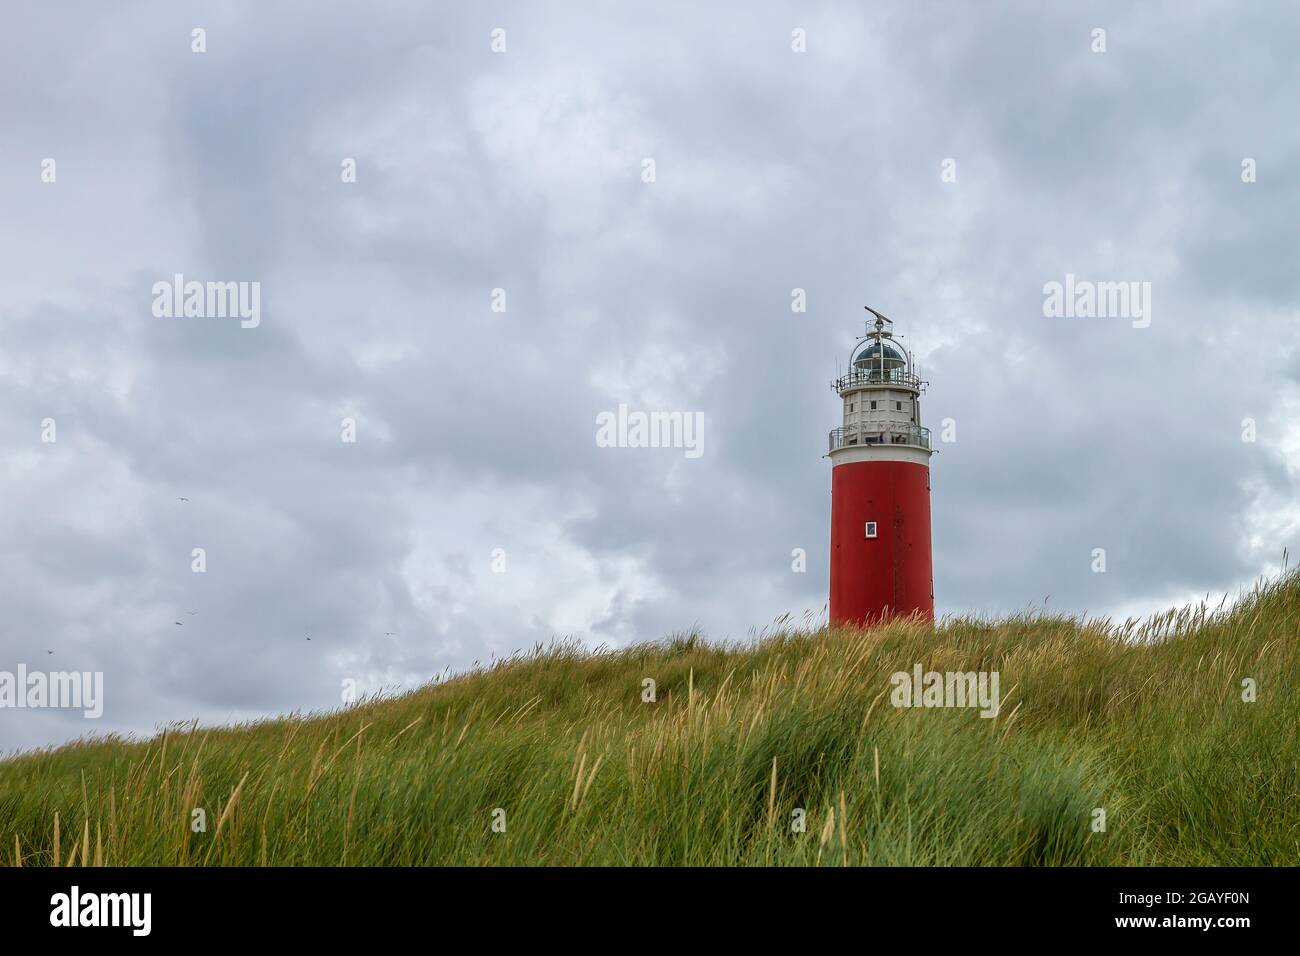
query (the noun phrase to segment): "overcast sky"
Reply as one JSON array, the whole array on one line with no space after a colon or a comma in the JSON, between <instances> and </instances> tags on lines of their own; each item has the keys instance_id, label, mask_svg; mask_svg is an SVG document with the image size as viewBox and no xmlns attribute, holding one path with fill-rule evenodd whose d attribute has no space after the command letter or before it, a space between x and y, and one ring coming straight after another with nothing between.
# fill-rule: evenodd
<instances>
[{"instance_id":1,"label":"overcast sky","mask_svg":"<svg viewBox=\"0 0 1300 956\"><path fill-rule=\"evenodd\" d=\"M938 612L993 614L1033 607L1124 616L1237 589L1276 569L1300 538L1300 220L1297 13L1293 4L615 3L176 3L5 3L0 30L0 667L103 671L105 704L98 722L69 711L0 710L0 750L50 744L93 730L147 733L168 720L226 721L338 705L344 679L367 691L402 688L559 636L616 646L698 626L712 639L742 639L782 614L825 613L830 499L826 437L841 415L830 382L863 327L865 303L890 314L923 365L925 425L956 431L932 459L935 583ZM703 451L598 447L595 417L618 407L703 413ZM260 320L154 316L154 284L181 273L187 280L260 283ZM1149 326L1121 317L1045 317L1045 283L1082 280L1150 283Z\"/></svg>"}]
</instances>

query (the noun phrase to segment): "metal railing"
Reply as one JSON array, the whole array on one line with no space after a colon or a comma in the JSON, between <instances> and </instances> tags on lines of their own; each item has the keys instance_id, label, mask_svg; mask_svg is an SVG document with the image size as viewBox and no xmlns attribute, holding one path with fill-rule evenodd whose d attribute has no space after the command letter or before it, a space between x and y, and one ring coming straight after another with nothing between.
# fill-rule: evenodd
<instances>
[{"instance_id":1,"label":"metal railing","mask_svg":"<svg viewBox=\"0 0 1300 956\"><path fill-rule=\"evenodd\" d=\"M841 393L847 389L877 385L895 385L920 391L924 383L916 375L901 369L866 368L868 369L856 369L836 380L832 388Z\"/></svg>"},{"instance_id":2,"label":"metal railing","mask_svg":"<svg viewBox=\"0 0 1300 956\"><path fill-rule=\"evenodd\" d=\"M863 424L838 427L829 433L829 450L833 451L841 447L879 445L909 445L927 449L931 448L930 437L930 429L925 427L904 425Z\"/></svg>"}]
</instances>

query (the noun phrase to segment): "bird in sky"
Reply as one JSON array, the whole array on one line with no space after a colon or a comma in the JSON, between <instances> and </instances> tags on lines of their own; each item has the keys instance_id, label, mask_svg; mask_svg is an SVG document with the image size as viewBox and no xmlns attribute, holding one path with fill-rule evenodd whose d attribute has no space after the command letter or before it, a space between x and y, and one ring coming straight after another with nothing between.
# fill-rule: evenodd
<instances>
[{"instance_id":1,"label":"bird in sky","mask_svg":"<svg viewBox=\"0 0 1300 956\"><path fill-rule=\"evenodd\" d=\"M184 626L182 622L177 621L175 622L174 623L178 626Z\"/></svg>"},{"instance_id":2,"label":"bird in sky","mask_svg":"<svg viewBox=\"0 0 1300 956\"><path fill-rule=\"evenodd\" d=\"M186 497L179 497L179 495L177 500L184 502L189 502L190 499Z\"/></svg>"},{"instance_id":3,"label":"bird in sky","mask_svg":"<svg viewBox=\"0 0 1300 956\"><path fill-rule=\"evenodd\" d=\"M312 638L308 636L306 639L307 641L311 641L312 639Z\"/></svg>"}]
</instances>

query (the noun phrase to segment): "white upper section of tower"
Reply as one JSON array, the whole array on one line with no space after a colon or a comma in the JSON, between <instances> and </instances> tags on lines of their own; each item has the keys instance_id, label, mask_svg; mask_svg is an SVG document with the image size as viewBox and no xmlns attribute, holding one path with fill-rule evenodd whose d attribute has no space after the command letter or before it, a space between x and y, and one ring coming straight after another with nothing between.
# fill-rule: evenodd
<instances>
[{"instance_id":1,"label":"white upper section of tower","mask_svg":"<svg viewBox=\"0 0 1300 956\"><path fill-rule=\"evenodd\" d=\"M874 327L856 344L851 354L848 373L837 379L833 386L844 402L842 426L832 431L829 442L831 451L852 446L912 446L930 452L929 430L921 426L919 399L925 385L916 374L911 354L894 337L889 328L892 321L868 307L875 317Z\"/></svg>"}]
</instances>

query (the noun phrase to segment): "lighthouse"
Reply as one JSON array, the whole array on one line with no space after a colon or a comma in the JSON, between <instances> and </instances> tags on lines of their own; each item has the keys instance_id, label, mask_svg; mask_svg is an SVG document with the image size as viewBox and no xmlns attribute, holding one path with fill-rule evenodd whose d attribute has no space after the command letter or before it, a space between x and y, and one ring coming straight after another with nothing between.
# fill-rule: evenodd
<instances>
[{"instance_id":1,"label":"lighthouse","mask_svg":"<svg viewBox=\"0 0 1300 956\"><path fill-rule=\"evenodd\" d=\"M913 615L932 618L934 606L930 514L930 431L921 424L920 397L925 385L916 373L911 353L894 338L891 320L867 306L875 320L851 352L848 371L832 384L843 403L842 425L830 431L828 456L832 462L831 542L829 613L831 625L878 623L891 617Z\"/></svg>"}]
</instances>

